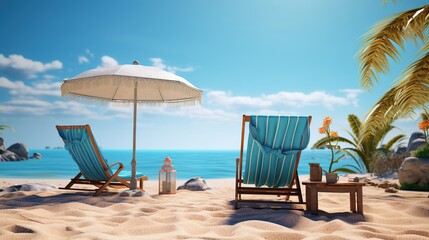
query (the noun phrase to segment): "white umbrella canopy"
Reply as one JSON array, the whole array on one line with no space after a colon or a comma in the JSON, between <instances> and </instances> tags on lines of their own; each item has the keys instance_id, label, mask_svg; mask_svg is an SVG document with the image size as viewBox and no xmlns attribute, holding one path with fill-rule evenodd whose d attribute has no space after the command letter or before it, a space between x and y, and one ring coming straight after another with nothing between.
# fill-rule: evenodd
<instances>
[{"instance_id":1,"label":"white umbrella canopy","mask_svg":"<svg viewBox=\"0 0 429 240\"><path fill-rule=\"evenodd\" d=\"M183 104L191 104L200 103L202 91L194 86L184 78L163 70L159 68L139 65L126 64L122 65L92 69L84 72L70 79L64 81L61 87L62 95L72 94L76 96L115 102L134 102L134 89L137 88L137 103L145 103L149 105L156 104L174 103Z\"/></svg>"},{"instance_id":2,"label":"white umbrella canopy","mask_svg":"<svg viewBox=\"0 0 429 240\"><path fill-rule=\"evenodd\" d=\"M202 97L202 91L183 78L172 73L163 70L159 68L139 65L136 60L132 65L130 64L98 68L86 71L72 78L66 80L62 83L61 88L62 96L66 96L103 101L123 103L134 103L133 130L133 158L131 162L132 168L132 176L130 186L131 191L136 189L136 161L135 157L136 147L136 121L137 103L151 106L164 105L172 105L179 106L200 104Z\"/></svg>"}]
</instances>

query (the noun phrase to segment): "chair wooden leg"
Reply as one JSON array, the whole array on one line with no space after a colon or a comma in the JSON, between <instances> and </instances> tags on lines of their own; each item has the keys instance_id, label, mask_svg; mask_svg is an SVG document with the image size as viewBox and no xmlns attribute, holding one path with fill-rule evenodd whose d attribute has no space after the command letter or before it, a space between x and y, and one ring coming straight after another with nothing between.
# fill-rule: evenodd
<instances>
[{"instance_id":1,"label":"chair wooden leg","mask_svg":"<svg viewBox=\"0 0 429 240\"><path fill-rule=\"evenodd\" d=\"M112 176L109 180L108 180L95 192L94 196L97 196L103 192L110 184L116 177L117 179L117 177L122 170L124 168L119 168Z\"/></svg>"},{"instance_id":2,"label":"chair wooden leg","mask_svg":"<svg viewBox=\"0 0 429 240\"><path fill-rule=\"evenodd\" d=\"M300 203L303 203L303 199L302 194L301 187L299 179L298 173L297 171L295 175L296 177L296 184L298 192L298 198Z\"/></svg>"},{"instance_id":3,"label":"chair wooden leg","mask_svg":"<svg viewBox=\"0 0 429 240\"><path fill-rule=\"evenodd\" d=\"M72 179L71 180L66 186L66 187L63 188L65 189L69 189L75 184L77 179L79 179L82 175L82 173L80 172Z\"/></svg>"}]
</instances>

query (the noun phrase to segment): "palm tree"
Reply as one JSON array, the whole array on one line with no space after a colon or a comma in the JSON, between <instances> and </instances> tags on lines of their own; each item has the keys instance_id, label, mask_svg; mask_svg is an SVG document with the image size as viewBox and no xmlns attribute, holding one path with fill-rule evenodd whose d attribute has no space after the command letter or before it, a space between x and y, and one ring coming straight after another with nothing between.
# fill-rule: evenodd
<instances>
[{"instance_id":1,"label":"palm tree","mask_svg":"<svg viewBox=\"0 0 429 240\"><path fill-rule=\"evenodd\" d=\"M383 129L378 129L377 134L375 135L368 135L364 138L360 137L361 130L364 126L356 115L352 114L348 114L348 120L351 130L352 131L347 131L351 138L351 140L341 136L333 140L340 142L349 144L352 147L344 148L338 150L345 152L354 160L358 167L348 164L343 166L345 167L336 169L336 171L347 172L364 172L373 171L371 163L373 159L374 154L382 152L386 153L406 137L402 133L394 137L384 145L382 147L378 147L386 135L395 127L389 124L388 126ZM313 146L314 148L318 148L328 145L329 137L324 137L316 142Z\"/></svg>"},{"instance_id":2,"label":"palm tree","mask_svg":"<svg viewBox=\"0 0 429 240\"><path fill-rule=\"evenodd\" d=\"M367 116L366 123L361 130L360 137L363 139L375 134L380 129L384 129L390 125L395 119L412 116L419 108L427 109L427 104L429 101L429 40L428 32L429 20L429 4L421 7L393 15L382 20L375 25L371 30L367 32L362 42L363 46L358 53L358 57L360 62L361 80L361 84L365 89L369 90L373 87L374 82L378 83L377 73L388 73L390 68L388 57L398 63L400 56L398 48L405 49L404 44L409 40L413 40L416 45L422 44L420 51L421 56L414 62L409 65L398 78L396 83L381 97L371 109Z\"/></svg>"}]
</instances>

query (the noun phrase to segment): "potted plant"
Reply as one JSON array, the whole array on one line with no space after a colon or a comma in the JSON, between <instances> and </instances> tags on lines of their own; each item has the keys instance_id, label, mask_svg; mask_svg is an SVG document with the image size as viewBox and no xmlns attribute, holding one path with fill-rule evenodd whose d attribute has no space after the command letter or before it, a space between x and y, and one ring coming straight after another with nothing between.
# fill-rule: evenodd
<instances>
[{"instance_id":1,"label":"potted plant","mask_svg":"<svg viewBox=\"0 0 429 240\"><path fill-rule=\"evenodd\" d=\"M328 139L328 148L330 149L331 153L331 158L329 167L328 171L323 170L324 173L325 171L326 182L329 183L336 183L339 179L338 175L335 170L331 170L334 163L338 163L340 159L344 157L346 155L344 154L342 155L336 158L335 159L334 149L338 149L338 133L335 131L331 131L330 126L332 123L332 118L330 117L325 117L323 121L323 125L319 129L319 133L321 134L325 134ZM335 141L336 139L336 142L333 146L332 141Z\"/></svg>"}]
</instances>

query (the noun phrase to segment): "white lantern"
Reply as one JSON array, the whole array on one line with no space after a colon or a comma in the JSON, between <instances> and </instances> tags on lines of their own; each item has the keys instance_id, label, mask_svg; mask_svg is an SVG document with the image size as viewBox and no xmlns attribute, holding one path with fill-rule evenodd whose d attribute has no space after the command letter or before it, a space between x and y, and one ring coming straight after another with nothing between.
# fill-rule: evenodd
<instances>
[{"instance_id":1,"label":"white lantern","mask_svg":"<svg viewBox=\"0 0 429 240\"><path fill-rule=\"evenodd\" d=\"M164 160L164 163L159 172L159 194L175 194L176 192L176 170L174 170L174 166L172 165L172 161L170 157L166 157Z\"/></svg>"}]
</instances>

